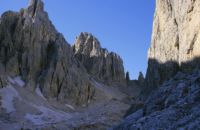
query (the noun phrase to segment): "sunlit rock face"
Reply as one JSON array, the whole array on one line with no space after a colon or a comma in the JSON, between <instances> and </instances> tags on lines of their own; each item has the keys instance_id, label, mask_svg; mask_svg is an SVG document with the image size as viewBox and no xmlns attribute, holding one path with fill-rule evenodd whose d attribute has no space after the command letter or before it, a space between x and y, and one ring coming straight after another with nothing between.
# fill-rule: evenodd
<instances>
[{"instance_id":1,"label":"sunlit rock face","mask_svg":"<svg viewBox=\"0 0 200 130\"><path fill-rule=\"evenodd\" d=\"M23 9L19 12L7 12L2 15L0 21L0 59L1 87L5 86L3 80L6 75L12 76L21 75L26 82L26 86L30 88L33 91L38 84L43 94L48 98L56 98L60 101L64 102L67 101L73 104L86 104L91 98L93 94L93 90L91 85L86 71L82 65L74 58L73 52L70 45L67 43L62 35L56 31L55 27L54 27L48 17L48 14L44 11L43 2L40 0L31 0L31 1L27 9Z\"/></svg>"},{"instance_id":2,"label":"sunlit rock face","mask_svg":"<svg viewBox=\"0 0 200 130\"><path fill-rule=\"evenodd\" d=\"M155 87L161 84L164 80L168 79L175 74L180 70L186 71L190 71L198 67L199 67L198 57L200 56L200 32L199 34L200 28L200 1L196 0L156 0L156 7L154 19L152 38L151 46L148 53L149 62L147 74L146 76L146 80L149 86L153 86ZM190 64L188 68L187 64ZM195 62L195 64L192 63Z\"/></svg>"},{"instance_id":3,"label":"sunlit rock face","mask_svg":"<svg viewBox=\"0 0 200 130\"><path fill-rule=\"evenodd\" d=\"M97 78L107 82L119 82L123 83L125 81L125 77L123 63L122 58L121 60L120 56L113 52L109 53L107 49L102 48L99 41L93 35L89 33L81 33L77 38L72 48L73 48L75 56L85 67L87 69L88 73L96 77Z\"/></svg>"},{"instance_id":4,"label":"sunlit rock face","mask_svg":"<svg viewBox=\"0 0 200 130\"><path fill-rule=\"evenodd\" d=\"M133 114L130 115L118 126L113 130L132 129L130 130L145 129L193 129L200 129L199 124L200 115L198 114L200 106L199 104L200 88L200 52L200 1L196 0L156 0L156 5L151 46L148 53L148 67L144 91L142 96L147 96L146 100L144 102L144 106L135 110ZM146 95L145 91L149 93Z\"/></svg>"}]
</instances>

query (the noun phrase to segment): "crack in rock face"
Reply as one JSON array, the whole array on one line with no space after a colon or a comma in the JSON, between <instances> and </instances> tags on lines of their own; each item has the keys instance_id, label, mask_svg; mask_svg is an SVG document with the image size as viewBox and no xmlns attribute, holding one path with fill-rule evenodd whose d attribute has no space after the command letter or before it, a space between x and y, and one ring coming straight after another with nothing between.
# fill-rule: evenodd
<instances>
[{"instance_id":1,"label":"crack in rock face","mask_svg":"<svg viewBox=\"0 0 200 130\"><path fill-rule=\"evenodd\" d=\"M200 50L199 52L200 42L200 37L199 33L200 27L200 19L199 14L200 16L200 11L199 7L200 1L190 0L185 1L179 0L174 1L172 0L156 0L156 9L155 13L151 46L148 53L149 63L147 72L146 81L149 86L156 87L163 83L163 81L168 79L179 71L192 71L200 65L196 64L189 67L192 69L187 69L189 68L184 66L189 62L200 56ZM161 67L162 64L169 64L165 67ZM152 81L158 80L158 84ZM157 80L156 77L161 77ZM151 62L154 60L156 62ZM169 73L165 73L165 71L168 72ZM159 30L157 29L159 26Z\"/></svg>"},{"instance_id":2,"label":"crack in rock face","mask_svg":"<svg viewBox=\"0 0 200 130\"><path fill-rule=\"evenodd\" d=\"M0 75L7 75L13 77L19 74L25 82L26 86L32 91L34 91L38 84L45 98L57 98L59 102L64 102L76 105L82 105L87 104L89 100L92 100L92 96L94 92L93 86L90 82L89 77L83 66L79 64L78 60L74 57L73 52L71 46L67 43L62 34L58 33L54 26L52 24L48 17L48 14L44 11L43 2L40 0L31 0L31 1L27 9L23 9L19 12L15 12L9 11L5 13L1 16L0 31ZM90 88L90 91L87 89Z\"/></svg>"}]
</instances>

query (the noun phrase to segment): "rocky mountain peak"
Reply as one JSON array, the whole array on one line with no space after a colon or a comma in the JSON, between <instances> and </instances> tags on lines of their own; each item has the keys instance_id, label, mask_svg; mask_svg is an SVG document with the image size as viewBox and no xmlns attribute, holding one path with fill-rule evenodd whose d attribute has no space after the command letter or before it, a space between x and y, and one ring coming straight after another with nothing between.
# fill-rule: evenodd
<instances>
[{"instance_id":1,"label":"rocky mountain peak","mask_svg":"<svg viewBox=\"0 0 200 130\"><path fill-rule=\"evenodd\" d=\"M40 12L43 12L44 10L44 2L43 4L42 0L30 0L28 7L29 8L27 8L29 13L32 14L33 17L36 13Z\"/></svg>"},{"instance_id":2,"label":"rocky mountain peak","mask_svg":"<svg viewBox=\"0 0 200 130\"><path fill-rule=\"evenodd\" d=\"M24 21L25 25L33 23L37 23L38 24L42 22L42 21L46 23L50 23L51 21L49 20L47 12L45 12L44 8L44 4L42 0L30 0L28 7L25 9L21 9L20 11L20 15L23 16L25 23Z\"/></svg>"},{"instance_id":3,"label":"rocky mountain peak","mask_svg":"<svg viewBox=\"0 0 200 130\"><path fill-rule=\"evenodd\" d=\"M7 75L11 77L20 76L25 82L27 88L31 91L35 91L38 86L46 98L55 98L61 102L67 102L72 104L77 105L87 104L91 98L92 92L93 94L93 89L88 76L83 66L77 61L73 55L73 52L70 45L67 43L62 34L58 33L57 31L49 19L47 14L44 10L43 2L40 0L31 0L28 8L23 9L19 12L14 12L10 11L3 14L1 19L0 28L0 81L5 81Z\"/></svg>"},{"instance_id":4,"label":"rocky mountain peak","mask_svg":"<svg viewBox=\"0 0 200 130\"><path fill-rule=\"evenodd\" d=\"M62 34L57 31L50 20L41 0L31 0L28 8L22 9L18 12L8 11L2 15L0 25L0 113L1 117L0 122L0 129L38 129L94 129L106 129L120 120L128 107L129 107L128 100L131 100L132 93L126 93L129 89L122 84L125 80L123 62L119 55L113 52L109 53L106 49L102 48L97 38L89 33L81 33L77 38L73 47L69 45ZM83 118L88 115L86 120ZM122 92L121 89L127 89ZM9 118L6 117L9 113ZM105 84L105 82L110 84ZM117 107L117 109L112 109Z\"/></svg>"},{"instance_id":5,"label":"rocky mountain peak","mask_svg":"<svg viewBox=\"0 0 200 130\"><path fill-rule=\"evenodd\" d=\"M145 82L145 80L144 76L142 72L139 72L138 81L140 86L143 86Z\"/></svg>"},{"instance_id":6,"label":"rocky mountain peak","mask_svg":"<svg viewBox=\"0 0 200 130\"><path fill-rule=\"evenodd\" d=\"M102 51L101 53L102 49L101 51L101 46L97 38L94 37L91 33L83 32L76 38L76 40L74 46L74 48L75 54L81 52L83 55L83 53L88 56L92 57L93 56L97 56L101 55Z\"/></svg>"},{"instance_id":7,"label":"rocky mountain peak","mask_svg":"<svg viewBox=\"0 0 200 130\"><path fill-rule=\"evenodd\" d=\"M74 51L75 57L81 61L85 67L87 69L88 73L93 75L99 79L106 81L109 81L122 82L125 80L125 76L124 71L123 62L119 55L115 54L117 53L111 52L109 53L107 49L101 47L100 43L96 37L95 37L90 33L81 33L76 39L74 44L72 47Z\"/></svg>"}]
</instances>

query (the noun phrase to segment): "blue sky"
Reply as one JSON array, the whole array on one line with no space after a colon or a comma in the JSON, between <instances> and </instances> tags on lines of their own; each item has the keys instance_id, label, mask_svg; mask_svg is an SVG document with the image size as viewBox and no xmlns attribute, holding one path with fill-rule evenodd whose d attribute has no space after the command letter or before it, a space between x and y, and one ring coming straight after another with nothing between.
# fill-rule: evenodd
<instances>
[{"instance_id":1,"label":"blue sky","mask_svg":"<svg viewBox=\"0 0 200 130\"><path fill-rule=\"evenodd\" d=\"M155 0L44 0L45 5L45 9L48 13L51 20L59 32L61 32L69 43L72 45L76 37L81 32L89 32L96 36L101 43L101 46L117 53L121 56L124 62L125 69L129 71L131 78L135 79L138 75L139 71L146 72L147 66L147 52L150 45L153 19L155 4ZM19 9L28 5L29 0L0 0L0 14L8 10L18 11Z\"/></svg>"}]
</instances>

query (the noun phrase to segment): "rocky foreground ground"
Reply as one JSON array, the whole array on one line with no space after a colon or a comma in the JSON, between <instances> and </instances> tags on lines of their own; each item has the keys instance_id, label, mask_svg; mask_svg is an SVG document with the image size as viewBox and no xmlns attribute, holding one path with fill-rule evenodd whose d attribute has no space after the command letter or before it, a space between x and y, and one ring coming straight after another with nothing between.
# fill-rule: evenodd
<instances>
[{"instance_id":1,"label":"rocky foreground ground","mask_svg":"<svg viewBox=\"0 0 200 130\"><path fill-rule=\"evenodd\" d=\"M36 88L34 93L26 88L24 81L19 77L11 78L10 76L7 81L8 86L0 89L0 130L10 130L29 129L34 130L38 129L47 130L95 130L102 130L112 128L112 126L118 124L122 119L127 110L130 106L129 102L130 100L128 97L128 92L120 90L120 88L114 87L109 87L101 83L97 82L93 80L93 83L96 88L96 93L92 102L88 105L79 107L68 104L58 103L56 98L50 99L46 99L42 93L39 88Z\"/></svg>"},{"instance_id":2,"label":"rocky foreground ground","mask_svg":"<svg viewBox=\"0 0 200 130\"><path fill-rule=\"evenodd\" d=\"M31 0L28 8L22 9L18 12L8 11L2 14L0 18L0 130L17 130L21 129L34 130L103 130L107 129L120 130L152 130L156 129L161 130L175 129L184 130L200 130L200 53L199 49L200 45L200 1L196 0L156 0L156 6L153 29L152 42L148 54L148 66L146 78L141 73L138 80L130 81L128 73L125 78L123 62L119 55L101 47L100 43L97 38L90 33L85 32L80 34L75 41L74 45L71 46L55 28L49 19L48 13L44 11L44 6L42 0Z\"/></svg>"},{"instance_id":3,"label":"rocky foreground ground","mask_svg":"<svg viewBox=\"0 0 200 130\"><path fill-rule=\"evenodd\" d=\"M144 106L137 110L132 114L126 118L124 122L119 126L113 129L116 130L136 130L141 129L139 130L158 129L163 130L167 129L192 130L196 130L200 129L200 72L199 70L190 74L186 74L179 72L172 78L168 81L164 82L164 84L160 86L160 88L152 92L144 104Z\"/></svg>"}]
</instances>

